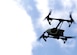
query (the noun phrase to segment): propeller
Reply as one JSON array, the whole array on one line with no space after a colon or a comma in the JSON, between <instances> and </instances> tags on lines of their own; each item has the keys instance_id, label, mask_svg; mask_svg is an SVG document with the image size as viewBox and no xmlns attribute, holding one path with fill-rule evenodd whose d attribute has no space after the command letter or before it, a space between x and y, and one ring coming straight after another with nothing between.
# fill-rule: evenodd
<instances>
[{"instance_id":1,"label":"propeller","mask_svg":"<svg viewBox=\"0 0 77 55\"><path fill-rule=\"evenodd\" d=\"M70 23L69 24L69 28L73 22L74 24L75 22L73 19L71 14L73 13L71 11L69 17L71 20L66 22Z\"/></svg>"},{"instance_id":2,"label":"propeller","mask_svg":"<svg viewBox=\"0 0 77 55\"><path fill-rule=\"evenodd\" d=\"M50 20L49 22L50 18L49 16L51 15L51 10L47 16L46 16L44 20L48 19L47 20L50 25L51 25Z\"/></svg>"},{"instance_id":3,"label":"propeller","mask_svg":"<svg viewBox=\"0 0 77 55\"><path fill-rule=\"evenodd\" d=\"M44 37L44 33L43 35L42 35L37 39L39 40Z\"/></svg>"},{"instance_id":4,"label":"propeller","mask_svg":"<svg viewBox=\"0 0 77 55\"><path fill-rule=\"evenodd\" d=\"M47 16L46 16L44 20L48 19L51 14L51 10Z\"/></svg>"},{"instance_id":5,"label":"propeller","mask_svg":"<svg viewBox=\"0 0 77 55\"><path fill-rule=\"evenodd\" d=\"M45 37L44 32L38 39L39 42L41 38L43 38L45 42L47 40L45 39L49 37L47 36L46 35Z\"/></svg>"}]
</instances>

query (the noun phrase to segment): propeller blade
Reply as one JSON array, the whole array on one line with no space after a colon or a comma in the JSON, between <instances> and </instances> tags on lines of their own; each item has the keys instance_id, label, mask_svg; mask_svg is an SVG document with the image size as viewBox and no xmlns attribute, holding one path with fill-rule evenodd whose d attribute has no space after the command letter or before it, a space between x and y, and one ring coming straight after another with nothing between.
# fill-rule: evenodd
<instances>
[{"instance_id":1,"label":"propeller blade","mask_svg":"<svg viewBox=\"0 0 77 55\"><path fill-rule=\"evenodd\" d=\"M48 19L47 20L50 25L51 25L50 21L48 20L50 20L49 16L51 15L51 10L47 16L46 16L44 20Z\"/></svg>"},{"instance_id":2,"label":"propeller blade","mask_svg":"<svg viewBox=\"0 0 77 55\"><path fill-rule=\"evenodd\" d=\"M50 36L46 36L44 35L45 31L38 39L39 41L42 37L44 40L45 42L47 37L48 38Z\"/></svg>"},{"instance_id":3,"label":"propeller blade","mask_svg":"<svg viewBox=\"0 0 77 55\"><path fill-rule=\"evenodd\" d=\"M46 16L44 20L48 19L46 20L48 20L50 15L51 15L51 10L47 16Z\"/></svg>"},{"instance_id":4,"label":"propeller blade","mask_svg":"<svg viewBox=\"0 0 77 55\"><path fill-rule=\"evenodd\" d=\"M42 37L46 43L47 40L45 39L49 37L47 36L42 36L38 38L38 40L39 42Z\"/></svg>"},{"instance_id":5,"label":"propeller blade","mask_svg":"<svg viewBox=\"0 0 77 55\"><path fill-rule=\"evenodd\" d=\"M44 34L43 34L37 39L39 40L44 37Z\"/></svg>"},{"instance_id":6,"label":"propeller blade","mask_svg":"<svg viewBox=\"0 0 77 55\"><path fill-rule=\"evenodd\" d=\"M71 20L70 19L69 28L73 22L74 24L75 22L72 17L72 13L71 11L69 16Z\"/></svg>"},{"instance_id":7,"label":"propeller blade","mask_svg":"<svg viewBox=\"0 0 77 55\"><path fill-rule=\"evenodd\" d=\"M71 14L70 13L71 23L73 22L74 24L75 21L73 19Z\"/></svg>"}]
</instances>

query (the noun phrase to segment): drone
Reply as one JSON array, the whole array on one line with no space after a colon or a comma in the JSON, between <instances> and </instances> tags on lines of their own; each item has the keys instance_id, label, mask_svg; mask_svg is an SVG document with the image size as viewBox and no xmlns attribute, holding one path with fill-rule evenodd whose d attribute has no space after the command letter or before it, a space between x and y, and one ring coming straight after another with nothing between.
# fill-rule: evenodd
<instances>
[{"instance_id":1,"label":"drone","mask_svg":"<svg viewBox=\"0 0 77 55\"><path fill-rule=\"evenodd\" d=\"M65 44L68 39L74 38L76 37L70 36L64 36L64 32L65 30L59 28L60 24L61 24L65 21L68 22L70 28L71 26L71 24L76 22L74 21L71 14L73 13L71 11L69 16L70 20L68 20L57 18L59 19L55 18L51 18L49 17L51 14L51 10L47 16L46 16L44 20L46 20L46 18L50 26L51 24L50 20L51 21L54 20L58 20L59 21L58 25L54 28L47 29L39 38L38 40L40 40L42 38L45 40L43 41L47 41L47 37L48 38L60 39L63 40L64 44ZM47 35L44 34L47 33Z\"/></svg>"}]
</instances>

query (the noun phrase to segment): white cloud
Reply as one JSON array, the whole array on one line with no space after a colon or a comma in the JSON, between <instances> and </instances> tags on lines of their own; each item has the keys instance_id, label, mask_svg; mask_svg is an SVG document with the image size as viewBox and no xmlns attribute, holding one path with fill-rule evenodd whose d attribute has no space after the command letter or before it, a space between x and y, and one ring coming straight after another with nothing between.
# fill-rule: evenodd
<instances>
[{"instance_id":1,"label":"white cloud","mask_svg":"<svg viewBox=\"0 0 77 55\"><path fill-rule=\"evenodd\" d=\"M38 11L39 11L41 16L40 16L38 20L38 24L42 26L44 28L46 25L47 27L47 22L45 21L44 23L44 20L43 20L48 13L49 13L48 0L36 0L37 4L36 6L37 6Z\"/></svg>"},{"instance_id":2,"label":"white cloud","mask_svg":"<svg viewBox=\"0 0 77 55\"><path fill-rule=\"evenodd\" d=\"M41 15L45 14L42 12L47 12L49 10L48 5L48 0L37 0L36 3L37 1L37 7L38 9L41 13Z\"/></svg>"},{"instance_id":3,"label":"white cloud","mask_svg":"<svg viewBox=\"0 0 77 55\"><path fill-rule=\"evenodd\" d=\"M70 0L61 0L62 4L64 8L71 8L72 6L72 1Z\"/></svg>"},{"instance_id":4,"label":"white cloud","mask_svg":"<svg viewBox=\"0 0 77 55\"><path fill-rule=\"evenodd\" d=\"M35 37L36 35L33 29L33 24L32 26L31 18L26 12L21 5L20 5L16 2L12 0L0 0L0 55L32 55L32 46L33 40L34 42L36 38Z\"/></svg>"}]
</instances>

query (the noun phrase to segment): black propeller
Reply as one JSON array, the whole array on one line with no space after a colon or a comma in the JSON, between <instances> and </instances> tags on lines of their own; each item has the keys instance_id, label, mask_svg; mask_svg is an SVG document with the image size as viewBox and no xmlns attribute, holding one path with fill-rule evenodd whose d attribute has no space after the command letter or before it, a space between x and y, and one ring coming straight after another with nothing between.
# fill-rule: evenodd
<instances>
[{"instance_id":1,"label":"black propeller","mask_svg":"<svg viewBox=\"0 0 77 55\"><path fill-rule=\"evenodd\" d=\"M48 39L48 36L45 36L43 33L38 39L39 41L42 37L44 40L45 42L47 37Z\"/></svg>"},{"instance_id":2,"label":"black propeller","mask_svg":"<svg viewBox=\"0 0 77 55\"><path fill-rule=\"evenodd\" d=\"M69 28L73 22L74 24L75 22L72 17L72 13L71 11L69 16L70 20L66 22L70 23L69 24Z\"/></svg>"},{"instance_id":3,"label":"black propeller","mask_svg":"<svg viewBox=\"0 0 77 55\"><path fill-rule=\"evenodd\" d=\"M44 20L49 18L50 14L51 16L51 10L47 16L46 16Z\"/></svg>"},{"instance_id":4,"label":"black propeller","mask_svg":"<svg viewBox=\"0 0 77 55\"><path fill-rule=\"evenodd\" d=\"M49 16L51 15L51 10L47 16L46 16L44 20L48 19L47 20L50 25L51 25L50 20L49 22L50 18Z\"/></svg>"}]
</instances>

